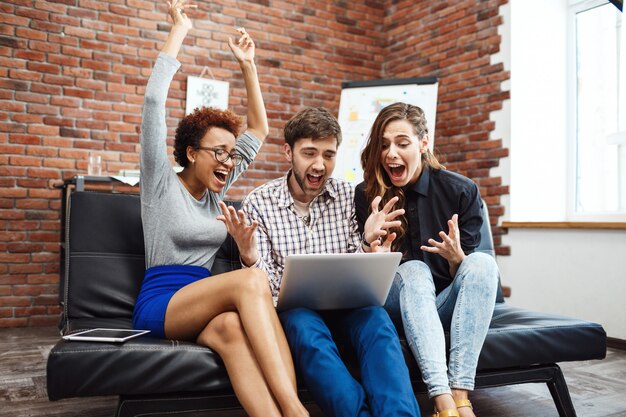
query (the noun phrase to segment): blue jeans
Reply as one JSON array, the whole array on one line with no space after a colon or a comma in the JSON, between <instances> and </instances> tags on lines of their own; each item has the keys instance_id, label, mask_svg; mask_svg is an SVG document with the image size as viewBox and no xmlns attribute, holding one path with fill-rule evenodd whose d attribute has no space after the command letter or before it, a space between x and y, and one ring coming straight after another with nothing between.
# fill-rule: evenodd
<instances>
[{"instance_id":1,"label":"blue jeans","mask_svg":"<svg viewBox=\"0 0 626 417\"><path fill-rule=\"evenodd\" d=\"M316 401L326 416L357 416L361 417L374 416L419 416L420 412L411 385L408 370L402 352L396 330L388 315L382 307L367 307L353 310L325 312L319 312L301 308L282 312L279 316L287 337L296 368ZM352 377L341 358L326 322L345 340L355 349L360 365L362 385Z\"/></svg>"},{"instance_id":2,"label":"blue jeans","mask_svg":"<svg viewBox=\"0 0 626 417\"><path fill-rule=\"evenodd\" d=\"M477 363L488 329L494 308L499 274L497 266L493 257L482 253L473 253L466 257L460 266L452 283L436 296L432 273L424 262L413 260L400 265L397 272L385 306L395 323L402 323L409 346L418 363L430 398L447 393L451 393L451 388L469 390L473 390ZM446 347L444 329L450 329L449 368L446 363Z\"/></svg>"}]
</instances>

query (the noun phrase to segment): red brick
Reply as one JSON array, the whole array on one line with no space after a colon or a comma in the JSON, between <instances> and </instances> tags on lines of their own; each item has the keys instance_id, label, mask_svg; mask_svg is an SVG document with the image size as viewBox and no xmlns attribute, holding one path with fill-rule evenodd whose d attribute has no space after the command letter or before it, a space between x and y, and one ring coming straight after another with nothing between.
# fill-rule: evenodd
<instances>
[{"instance_id":1,"label":"red brick","mask_svg":"<svg viewBox=\"0 0 626 417\"><path fill-rule=\"evenodd\" d=\"M60 159L46 159L44 162L44 166L47 167L65 169L76 169L76 161L72 160Z\"/></svg>"},{"instance_id":2,"label":"red brick","mask_svg":"<svg viewBox=\"0 0 626 417\"><path fill-rule=\"evenodd\" d=\"M53 189L49 190L43 189L31 189L28 193L29 197L36 198L45 198L49 200L58 200L61 195L61 190L57 190ZM45 222L41 222L42 226Z\"/></svg>"},{"instance_id":3,"label":"red brick","mask_svg":"<svg viewBox=\"0 0 626 417\"><path fill-rule=\"evenodd\" d=\"M8 230L37 230L39 223L35 221L12 221L9 226Z\"/></svg>"},{"instance_id":4,"label":"red brick","mask_svg":"<svg viewBox=\"0 0 626 417\"><path fill-rule=\"evenodd\" d=\"M28 323L28 318L0 318L0 328L10 328L25 327ZM0 298L1 302L2 298Z\"/></svg>"},{"instance_id":5,"label":"red brick","mask_svg":"<svg viewBox=\"0 0 626 417\"><path fill-rule=\"evenodd\" d=\"M28 175L32 177L39 178L60 178L60 174L58 170L45 168L29 168L28 171Z\"/></svg>"},{"instance_id":6,"label":"red brick","mask_svg":"<svg viewBox=\"0 0 626 417\"><path fill-rule=\"evenodd\" d=\"M10 253L25 253L40 252L43 248L42 244L31 243L15 242L7 244L7 251Z\"/></svg>"},{"instance_id":7,"label":"red brick","mask_svg":"<svg viewBox=\"0 0 626 417\"><path fill-rule=\"evenodd\" d=\"M26 196L27 194L27 190L20 188L6 188L2 187L4 188L0 188L0 197L14 197L21 198Z\"/></svg>"},{"instance_id":8,"label":"red brick","mask_svg":"<svg viewBox=\"0 0 626 417\"><path fill-rule=\"evenodd\" d=\"M10 159L10 164L12 165L23 166L41 166L42 164L42 159L40 158L28 156L11 156Z\"/></svg>"}]
</instances>

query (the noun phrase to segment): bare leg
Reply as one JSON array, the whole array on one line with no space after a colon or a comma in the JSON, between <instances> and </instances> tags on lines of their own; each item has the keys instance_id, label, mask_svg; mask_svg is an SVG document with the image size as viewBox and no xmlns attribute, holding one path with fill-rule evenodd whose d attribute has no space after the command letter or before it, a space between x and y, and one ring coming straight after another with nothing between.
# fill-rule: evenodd
<instances>
[{"instance_id":1,"label":"bare leg","mask_svg":"<svg viewBox=\"0 0 626 417\"><path fill-rule=\"evenodd\" d=\"M264 377L283 414L287 416L309 415L299 399L295 387L295 373L291 356L285 357L289 352L287 343L276 314L270 293L266 275L258 269L242 269L197 281L184 287L174 294L168 306L165 321L165 333L168 338L194 340L206 328L210 321L220 314L229 311L237 311L247 338Z\"/></svg>"},{"instance_id":2,"label":"bare leg","mask_svg":"<svg viewBox=\"0 0 626 417\"><path fill-rule=\"evenodd\" d=\"M224 362L234 390L246 413L252 417L259 416L281 416L278 406L273 398L244 331L239 315L235 312L226 312L215 317L198 336L197 343L209 347L217 352Z\"/></svg>"}]
</instances>

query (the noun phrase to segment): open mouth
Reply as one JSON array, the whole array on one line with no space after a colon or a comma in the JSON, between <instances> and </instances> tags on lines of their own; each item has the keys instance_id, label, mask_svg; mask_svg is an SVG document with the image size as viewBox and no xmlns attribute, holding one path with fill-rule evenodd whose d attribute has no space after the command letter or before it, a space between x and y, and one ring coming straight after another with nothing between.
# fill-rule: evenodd
<instances>
[{"instance_id":1,"label":"open mouth","mask_svg":"<svg viewBox=\"0 0 626 417\"><path fill-rule=\"evenodd\" d=\"M388 167L388 172L390 176L392 181L398 181L402 179L407 168L403 165L397 164L389 164Z\"/></svg>"},{"instance_id":2,"label":"open mouth","mask_svg":"<svg viewBox=\"0 0 626 417\"><path fill-rule=\"evenodd\" d=\"M321 184L323 177L323 175L319 175L307 174L307 180L309 184L312 188L318 188Z\"/></svg>"},{"instance_id":3,"label":"open mouth","mask_svg":"<svg viewBox=\"0 0 626 417\"><path fill-rule=\"evenodd\" d=\"M215 176L219 182L225 184L227 176L228 176L228 171L224 170L215 170L214 173Z\"/></svg>"}]
</instances>

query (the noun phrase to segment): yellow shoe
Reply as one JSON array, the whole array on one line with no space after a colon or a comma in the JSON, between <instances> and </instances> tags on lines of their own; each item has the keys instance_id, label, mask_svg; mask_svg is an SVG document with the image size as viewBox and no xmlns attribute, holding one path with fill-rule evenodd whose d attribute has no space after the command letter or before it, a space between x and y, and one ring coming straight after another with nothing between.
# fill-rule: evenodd
<instances>
[{"instance_id":1,"label":"yellow shoe","mask_svg":"<svg viewBox=\"0 0 626 417\"><path fill-rule=\"evenodd\" d=\"M464 407L468 407L473 410L472 403L466 398L462 400L455 400L454 402L456 405L457 410L460 408Z\"/></svg>"},{"instance_id":2,"label":"yellow shoe","mask_svg":"<svg viewBox=\"0 0 626 417\"><path fill-rule=\"evenodd\" d=\"M471 409L473 409L472 405L469 399L462 399L460 400L455 400L455 403L457 408L468 407Z\"/></svg>"}]
</instances>

